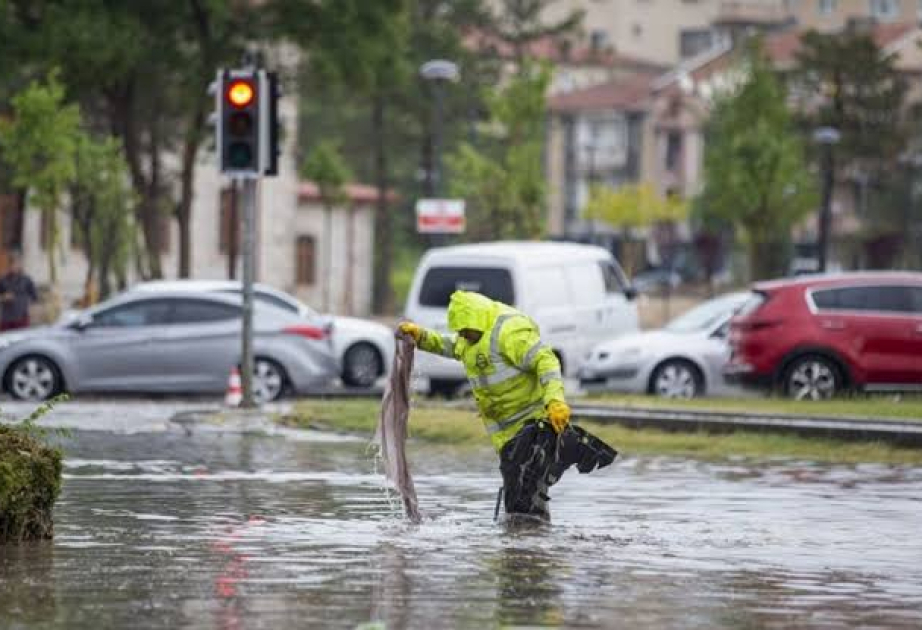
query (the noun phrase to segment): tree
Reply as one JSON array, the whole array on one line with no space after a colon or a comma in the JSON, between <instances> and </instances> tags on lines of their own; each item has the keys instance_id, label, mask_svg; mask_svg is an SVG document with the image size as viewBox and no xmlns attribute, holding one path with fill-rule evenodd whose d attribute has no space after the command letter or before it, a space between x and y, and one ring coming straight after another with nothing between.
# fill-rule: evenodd
<instances>
[{"instance_id":1,"label":"tree","mask_svg":"<svg viewBox=\"0 0 922 630\"><path fill-rule=\"evenodd\" d=\"M333 243L332 234L332 211L334 207L345 203L347 199L345 186L352 178L352 174L343 160L336 143L326 140L317 144L305 160L301 170L301 176L312 181L318 186L321 202L325 210L324 224L324 247L327 261L323 289L324 310L331 311L330 291L333 280L331 276ZM347 296L351 291L347 288L345 292ZM351 279L352 275L350 272L347 277ZM351 240L348 245L352 246Z\"/></svg>"},{"instance_id":2,"label":"tree","mask_svg":"<svg viewBox=\"0 0 922 630\"><path fill-rule=\"evenodd\" d=\"M685 219L688 213L688 207L685 201L677 197L664 197L659 195L653 185L647 182L625 185L616 189L602 185L595 185L591 188L589 201L582 212L587 219L603 221L622 231L622 243L626 246L632 240L631 229L658 224L669 224ZM632 275L636 262L633 257L622 254L621 258L628 274Z\"/></svg>"},{"instance_id":3,"label":"tree","mask_svg":"<svg viewBox=\"0 0 922 630\"><path fill-rule=\"evenodd\" d=\"M519 73L512 77L504 87L489 89L484 97L489 115L489 125L494 131L494 138L477 146L465 141L446 159L452 177L449 188L452 195L466 200L469 213L467 238L474 240L487 240L507 238L538 238L543 234L546 203L546 182L543 170L544 123L546 110L545 97L551 74L550 68L526 62Z\"/></svg>"},{"instance_id":4,"label":"tree","mask_svg":"<svg viewBox=\"0 0 922 630\"><path fill-rule=\"evenodd\" d=\"M784 272L783 246L789 241L791 227L815 207L814 179L805 168L803 143L795 133L786 105L784 89L762 55L759 45L754 45L748 52L746 63L747 77L732 93L718 97L707 129L704 165L704 189L698 202L705 216L726 220L737 229L748 249L751 277L756 280Z\"/></svg>"},{"instance_id":5,"label":"tree","mask_svg":"<svg viewBox=\"0 0 922 630\"><path fill-rule=\"evenodd\" d=\"M498 40L511 46L515 60L520 64L527 58L530 44L549 37L560 37L572 34L580 27L585 12L579 9L570 10L561 19L550 23L546 16L547 11L552 5L557 4L558 0L501 0L499 9L486 25L487 32L495 36Z\"/></svg>"},{"instance_id":6,"label":"tree","mask_svg":"<svg viewBox=\"0 0 922 630\"><path fill-rule=\"evenodd\" d=\"M84 302L88 305L94 303L97 297L104 299L110 295L113 275L117 286L122 289L126 284L128 264L135 239L134 208L137 198L130 184L130 179L119 141L114 138L97 140L85 133L78 137L76 156L76 177L70 192L72 211L77 237L87 261Z\"/></svg>"},{"instance_id":7,"label":"tree","mask_svg":"<svg viewBox=\"0 0 922 630\"><path fill-rule=\"evenodd\" d=\"M52 311L59 307L57 303L57 271L56 256L59 239L57 216L63 194L76 176L75 156L82 117L77 106L65 102L64 89L53 72L44 83L35 82L12 99L13 111L11 120L0 120L0 146L4 160L13 174L13 185L28 190L31 203L46 215L48 228L46 249L48 258L49 276L52 289Z\"/></svg>"}]
</instances>

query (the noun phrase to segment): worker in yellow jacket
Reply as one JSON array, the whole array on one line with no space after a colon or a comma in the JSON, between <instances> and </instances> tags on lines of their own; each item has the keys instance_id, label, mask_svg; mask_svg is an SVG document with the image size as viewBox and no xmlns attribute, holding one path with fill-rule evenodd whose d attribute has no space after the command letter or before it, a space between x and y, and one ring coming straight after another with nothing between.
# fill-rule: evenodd
<instances>
[{"instance_id":1,"label":"worker in yellow jacket","mask_svg":"<svg viewBox=\"0 0 922 630\"><path fill-rule=\"evenodd\" d=\"M465 368L483 423L500 458L500 466L504 482L505 507L508 513L521 513L548 518L547 491L569 465L579 463L581 473L606 465L614 459L615 451L580 429L570 431L570 409L566 402L560 362L550 347L542 343L538 327L531 318L511 307L474 292L456 291L451 296L448 308L448 327L453 334L442 335L411 322L400 323L399 330L412 337L421 350L461 361Z\"/></svg>"}]
</instances>

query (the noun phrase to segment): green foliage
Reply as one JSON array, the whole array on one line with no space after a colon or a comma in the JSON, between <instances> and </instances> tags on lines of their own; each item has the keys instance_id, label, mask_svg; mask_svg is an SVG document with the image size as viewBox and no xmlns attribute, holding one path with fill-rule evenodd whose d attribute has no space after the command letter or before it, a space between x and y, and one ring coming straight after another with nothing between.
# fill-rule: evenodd
<instances>
[{"instance_id":1,"label":"green foliage","mask_svg":"<svg viewBox=\"0 0 922 630\"><path fill-rule=\"evenodd\" d=\"M526 63L502 88L489 88L484 98L489 114L489 125L495 131L491 142L480 147L464 141L447 159L451 176L450 195L467 200L468 228L466 237L472 240L491 240L509 238L538 238L543 234L546 198L546 183L543 170L543 157L545 97L551 76L551 68Z\"/></svg>"},{"instance_id":2,"label":"green foliage","mask_svg":"<svg viewBox=\"0 0 922 630\"><path fill-rule=\"evenodd\" d=\"M784 261L779 255L790 238L791 228L816 206L815 178L806 170L803 143L795 133L785 102L785 92L756 46L748 52L748 77L737 89L716 102L708 128L704 164L704 190L696 203L704 217L726 221L736 228L749 250L750 270L753 280L770 277L783 271Z\"/></svg>"},{"instance_id":3,"label":"green foliage","mask_svg":"<svg viewBox=\"0 0 922 630\"><path fill-rule=\"evenodd\" d=\"M16 425L0 425L0 544L53 537L52 509L61 489L62 457L61 450L44 444L45 430L36 426L35 422L53 409L55 404L66 400L66 394L43 403L29 416Z\"/></svg>"},{"instance_id":4,"label":"green foliage","mask_svg":"<svg viewBox=\"0 0 922 630\"><path fill-rule=\"evenodd\" d=\"M34 82L12 99L13 112L10 120L0 120L0 147L3 159L13 173L13 185L28 190L31 202L38 208L48 214L51 230L49 247L47 248L51 282L55 284L57 280L55 257L58 241L56 214L64 191L76 176L75 157L81 122L80 110L74 105L66 105L64 89L56 74L51 72L44 83Z\"/></svg>"},{"instance_id":5,"label":"green foliage","mask_svg":"<svg viewBox=\"0 0 922 630\"><path fill-rule=\"evenodd\" d=\"M630 184L614 189L608 186L594 185L590 191L590 197L583 212L586 218L601 220L617 228L630 228L648 226L658 222L671 222L683 220L688 214L688 204L678 197L668 198L659 195L652 184L646 183Z\"/></svg>"},{"instance_id":6,"label":"green foliage","mask_svg":"<svg viewBox=\"0 0 922 630\"><path fill-rule=\"evenodd\" d=\"M318 187L323 204L329 208L345 203L347 197L345 187L353 178L352 174L341 154L337 143L330 140L322 140L314 146L302 165L301 176L314 182Z\"/></svg>"},{"instance_id":7,"label":"green foliage","mask_svg":"<svg viewBox=\"0 0 922 630\"><path fill-rule=\"evenodd\" d=\"M120 278L126 275L136 234L134 212L138 199L131 185L127 167L120 144L116 138L97 140L83 133L78 139L76 156L77 176L71 191L71 198L75 229L89 264L88 285L98 278L103 287L102 298L107 297L110 273Z\"/></svg>"},{"instance_id":8,"label":"green foliage","mask_svg":"<svg viewBox=\"0 0 922 630\"><path fill-rule=\"evenodd\" d=\"M906 81L895 65L897 55L884 53L876 44L870 34L847 29L843 32L830 33L808 32L802 37L802 45L797 55L797 66L792 78L797 94L801 95L800 121L809 132L820 126L833 126L841 132L841 140L835 151L842 161L861 161L865 168L880 167L879 161L894 157L904 145L901 112L907 89Z\"/></svg>"}]
</instances>

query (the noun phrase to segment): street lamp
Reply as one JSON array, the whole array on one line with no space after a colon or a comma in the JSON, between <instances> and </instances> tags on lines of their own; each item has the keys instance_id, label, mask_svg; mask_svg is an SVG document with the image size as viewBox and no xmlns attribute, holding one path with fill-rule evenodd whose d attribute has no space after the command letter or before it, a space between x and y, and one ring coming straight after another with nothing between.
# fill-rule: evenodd
<instances>
[{"instance_id":1,"label":"street lamp","mask_svg":"<svg viewBox=\"0 0 922 630\"><path fill-rule=\"evenodd\" d=\"M831 200L834 181L833 146L839 142L841 135L839 131L832 127L820 127L815 130L813 136L814 141L822 147L823 153L822 175L823 179L822 198L819 221L817 246L818 252L818 272L826 272L827 267L831 222Z\"/></svg>"},{"instance_id":2,"label":"street lamp","mask_svg":"<svg viewBox=\"0 0 922 630\"><path fill-rule=\"evenodd\" d=\"M432 126L432 163L428 169L427 186L427 195L438 197L442 196L442 182L443 184L441 157L443 105L443 87L445 83L458 81L459 75L458 66L452 61L437 59L428 61L420 67L420 77L432 83L433 95L435 103Z\"/></svg>"}]
</instances>

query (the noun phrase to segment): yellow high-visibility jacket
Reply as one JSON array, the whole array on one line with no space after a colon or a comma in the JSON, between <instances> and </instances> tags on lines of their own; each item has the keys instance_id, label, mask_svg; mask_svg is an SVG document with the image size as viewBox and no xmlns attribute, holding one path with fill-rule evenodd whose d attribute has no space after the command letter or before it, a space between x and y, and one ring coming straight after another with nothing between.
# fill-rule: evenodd
<instances>
[{"instance_id":1,"label":"yellow high-visibility jacket","mask_svg":"<svg viewBox=\"0 0 922 630\"><path fill-rule=\"evenodd\" d=\"M441 335L431 330L423 329L418 345L422 350L461 361L465 368L483 422L497 452L515 435L527 420L546 418L546 407L553 399L565 402L561 366L552 350L541 342L538 326L527 316L513 308L473 292L455 291L451 297L448 309L448 325L453 334ZM456 333L463 329L471 329L483 332L479 342L471 343Z\"/></svg>"}]
</instances>

